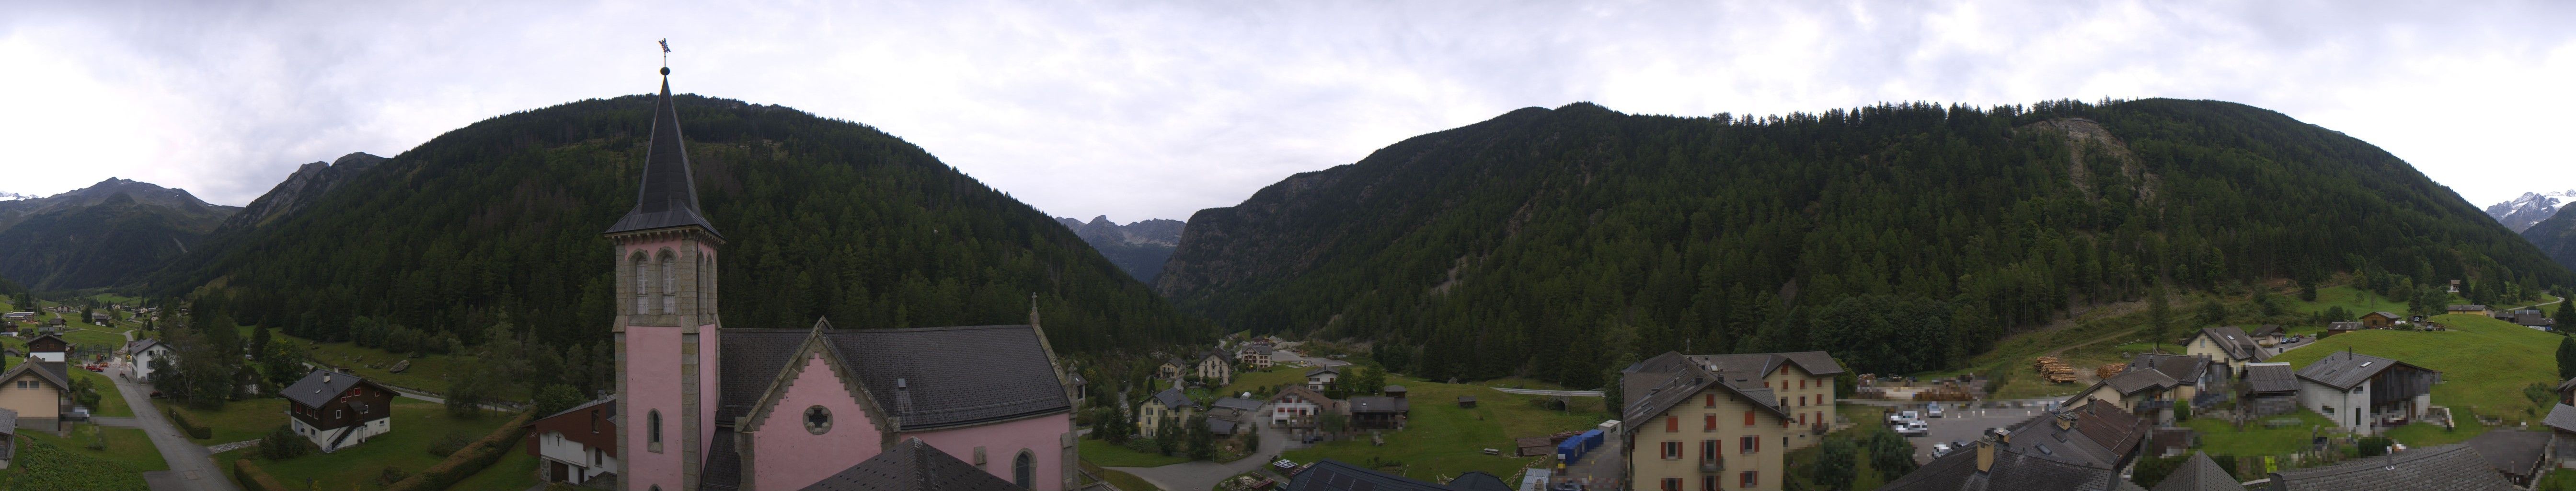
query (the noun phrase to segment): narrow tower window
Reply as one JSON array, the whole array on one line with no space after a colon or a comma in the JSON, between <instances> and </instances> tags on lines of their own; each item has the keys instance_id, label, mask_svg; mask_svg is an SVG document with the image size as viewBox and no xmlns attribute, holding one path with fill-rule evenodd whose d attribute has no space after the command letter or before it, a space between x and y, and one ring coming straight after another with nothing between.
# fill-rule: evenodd
<instances>
[{"instance_id":1,"label":"narrow tower window","mask_svg":"<svg viewBox=\"0 0 2576 491\"><path fill-rule=\"evenodd\" d=\"M643 253L639 251L633 257L633 275L635 279L634 292L636 296L632 313L636 315L649 314L648 304L649 270L646 258Z\"/></svg>"},{"instance_id":2,"label":"narrow tower window","mask_svg":"<svg viewBox=\"0 0 2576 491\"><path fill-rule=\"evenodd\" d=\"M676 271L674 258L670 252L666 250L662 254L660 259L661 287L661 314L674 314L676 310Z\"/></svg>"}]
</instances>

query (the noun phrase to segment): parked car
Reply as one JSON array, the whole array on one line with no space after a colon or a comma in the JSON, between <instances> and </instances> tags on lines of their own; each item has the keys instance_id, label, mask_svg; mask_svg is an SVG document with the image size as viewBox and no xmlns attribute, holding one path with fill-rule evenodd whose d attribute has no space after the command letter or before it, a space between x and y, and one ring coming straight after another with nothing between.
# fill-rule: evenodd
<instances>
[{"instance_id":1,"label":"parked car","mask_svg":"<svg viewBox=\"0 0 2576 491\"><path fill-rule=\"evenodd\" d=\"M1919 421L1924 418L1921 411L1907 410L1900 413L1904 421Z\"/></svg>"},{"instance_id":2,"label":"parked car","mask_svg":"<svg viewBox=\"0 0 2576 491\"><path fill-rule=\"evenodd\" d=\"M1933 403L1928 405L1927 410L1928 417L1933 418L1942 418L1944 414L1942 405L1938 403Z\"/></svg>"},{"instance_id":3,"label":"parked car","mask_svg":"<svg viewBox=\"0 0 2576 491\"><path fill-rule=\"evenodd\" d=\"M1919 420L1911 421L1898 430L1901 435L1909 437L1915 437L1928 436L1928 424Z\"/></svg>"},{"instance_id":4,"label":"parked car","mask_svg":"<svg viewBox=\"0 0 2576 491\"><path fill-rule=\"evenodd\" d=\"M1553 491L1584 491L1584 487L1579 483L1569 482L1559 484Z\"/></svg>"},{"instance_id":5,"label":"parked car","mask_svg":"<svg viewBox=\"0 0 2576 491\"><path fill-rule=\"evenodd\" d=\"M1930 455L1934 458L1940 458L1956 450L1956 447L1948 443L1934 444Z\"/></svg>"}]
</instances>

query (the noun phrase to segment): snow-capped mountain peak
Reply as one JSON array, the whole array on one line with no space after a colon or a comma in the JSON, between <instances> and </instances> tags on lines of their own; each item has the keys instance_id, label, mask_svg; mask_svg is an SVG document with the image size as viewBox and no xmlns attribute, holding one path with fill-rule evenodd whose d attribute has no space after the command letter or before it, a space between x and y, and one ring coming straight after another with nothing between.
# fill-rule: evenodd
<instances>
[{"instance_id":1,"label":"snow-capped mountain peak","mask_svg":"<svg viewBox=\"0 0 2576 491\"><path fill-rule=\"evenodd\" d=\"M2490 206L2485 210L2488 215L2515 232L2520 232L2552 216L2560 210L2563 203L2576 198L2576 190L2565 191L2527 192L2517 198Z\"/></svg>"},{"instance_id":2,"label":"snow-capped mountain peak","mask_svg":"<svg viewBox=\"0 0 2576 491\"><path fill-rule=\"evenodd\" d=\"M0 201L9 201L35 199L40 197L39 196L6 192L0 192Z\"/></svg>"}]
</instances>

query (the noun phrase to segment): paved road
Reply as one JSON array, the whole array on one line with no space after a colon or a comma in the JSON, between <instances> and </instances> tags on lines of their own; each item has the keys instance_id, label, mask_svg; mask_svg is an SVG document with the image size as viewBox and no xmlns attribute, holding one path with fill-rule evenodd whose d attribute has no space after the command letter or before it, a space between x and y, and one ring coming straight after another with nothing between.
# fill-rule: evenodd
<instances>
[{"instance_id":1,"label":"paved road","mask_svg":"<svg viewBox=\"0 0 2576 491\"><path fill-rule=\"evenodd\" d=\"M1499 391L1512 394L1578 397L1604 397L1604 393L1600 391L1556 390L1521 389L1507 388L1493 388Z\"/></svg>"},{"instance_id":2,"label":"paved road","mask_svg":"<svg viewBox=\"0 0 2576 491\"><path fill-rule=\"evenodd\" d=\"M1953 441L1972 442L1980 438L1987 428L2008 426L2027 420L2042 413L2042 409L2035 407L2018 408L1959 408L1945 409L1943 418L1925 418L1929 431L1928 436L1907 438L1916 446L1915 458L1919 462L1930 462L1933 445ZM1883 418L1874 422L1854 422L1858 424L1886 424Z\"/></svg>"},{"instance_id":3,"label":"paved road","mask_svg":"<svg viewBox=\"0 0 2576 491\"><path fill-rule=\"evenodd\" d=\"M191 442L165 419L154 407L146 396L149 389L120 377L111 377L120 394L135 411L134 419L146 432L171 469L144 473L144 478L153 491L239 491L212 460L206 447Z\"/></svg>"},{"instance_id":4,"label":"paved road","mask_svg":"<svg viewBox=\"0 0 2576 491\"><path fill-rule=\"evenodd\" d=\"M1212 489L1225 479L1257 469L1271 462L1286 449L1291 437L1263 422L1261 426L1261 443L1255 454L1229 463L1218 463L1207 461L1196 461L1149 468L1127 467L1111 467L1105 468L1132 474L1160 488L1170 491L1190 491Z\"/></svg>"}]
</instances>

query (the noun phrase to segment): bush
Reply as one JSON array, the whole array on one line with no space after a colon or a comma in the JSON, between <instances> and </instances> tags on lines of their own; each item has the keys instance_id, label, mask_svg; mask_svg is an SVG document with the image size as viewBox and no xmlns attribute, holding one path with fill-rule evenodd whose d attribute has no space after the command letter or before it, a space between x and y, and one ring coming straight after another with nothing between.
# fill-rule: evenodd
<instances>
[{"instance_id":1,"label":"bush","mask_svg":"<svg viewBox=\"0 0 2576 491\"><path fill-rule=\"evenodd\" d=\"M386 484L391 484L400 482L410 477L409 473L400 469L399 467L389 465L384 467L380 474L379 481Z\"/></svg>"},{"instance_id":2,"label":"bush","mask_svg":"<svg viewBox=\"0 0 2576 491\"><path fill-rule=\"evenodd\" d=\"M513 444L526 436L526 430L522 427L539 415L532 412L521 412L518 416L491 433L448 456L443 461L407 478L384 487L384 491L423 491L448 489L456 483L482 471L514 449Z\"/></svg>"},{"instance_id":3,"label":"bush","mask_svg":"<svg viewBox=\"0 0 2576 491\"><path fill-rule=\"evenodd\" d=\"M251 491L284 491L288 489L268 474L254 465L247 458L234 461L234 474L237 481Z\"/></svg>"},{"instance_id":4,"label":"bush","mask_svg":"<svg viewBox=\"0 0 2576 491\"><path fill-rule=\"evenodd\" d=\"M303 436L296 434L289 425L281 425L261 439L256 451L259 455L272 461L281 461L320 452L319 446Z\"/></svg>"},{"instance_id":5,"label":"bush","mask_svg":"<svg viewBox=\"0 0 2576 491\"><path fill-rule=\"evenodd\" d=\"M449 457L473 442L469 435L461 433L449 433L440 439L433 442L427 447L427 452L433 456L442 458Z\"/></svg>"},{"instance_id":6,"label":"bush","mask_svg":"<svg viewBox=\"0 0 2576 491\"><path fill-rule=\"evenodd\" d=\"M198 425L179 412L174 409L165 409L164 413L170 422L192 438L201 440L213 438L212 428Z\"/></svg>"},{"instance_id":7,"label":"bush","mask_svg":"<svg viewBox=\"0 0 2576 491\"><path fill-rule=\"evenodd\" d=\"M2385 455L2388 451L2393 442L2390 438L2383 436L2368 436L2359 438L2356 442L2357 457L2371 457Z\"/></svg>"}]
</instances>

